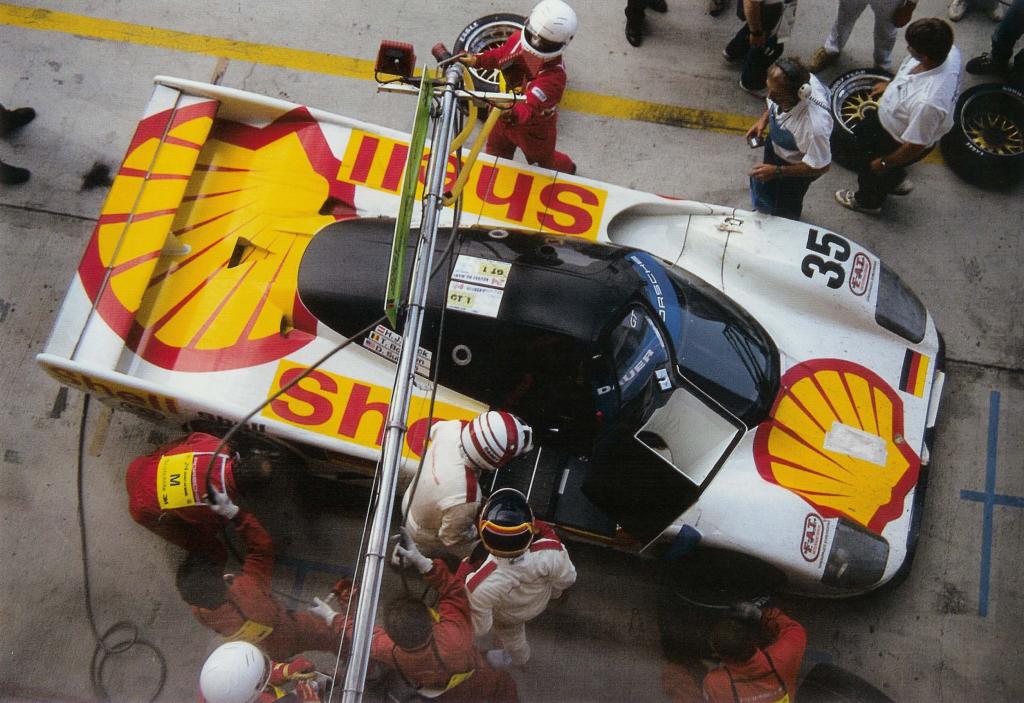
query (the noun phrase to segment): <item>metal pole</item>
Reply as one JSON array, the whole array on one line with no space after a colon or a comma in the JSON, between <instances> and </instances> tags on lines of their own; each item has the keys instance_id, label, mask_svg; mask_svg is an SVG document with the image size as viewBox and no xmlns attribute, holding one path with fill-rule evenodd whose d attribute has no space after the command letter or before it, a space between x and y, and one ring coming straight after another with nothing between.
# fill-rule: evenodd
<instances>
[{"instance_id":1,"label":"metal pole","mask_svg":"<svg viewBox=\"0 0 1024 703\"><path fill-rule=\"evenodd\" d=\"M440 214L456 99L455 91L461 81L462 67L454 64L445 72L445 88L442 95L439 138L431 146L421 228L421 238L415 259L406 320L403 330L403 342L383 440L380 491L371 526L363 568L363 575L353 629L353 641L343 691L343 703L358 703L362 698L382 575L389 530L406 426L407 412L410 399L431 267Z\"/></svg>"}]
</instances>

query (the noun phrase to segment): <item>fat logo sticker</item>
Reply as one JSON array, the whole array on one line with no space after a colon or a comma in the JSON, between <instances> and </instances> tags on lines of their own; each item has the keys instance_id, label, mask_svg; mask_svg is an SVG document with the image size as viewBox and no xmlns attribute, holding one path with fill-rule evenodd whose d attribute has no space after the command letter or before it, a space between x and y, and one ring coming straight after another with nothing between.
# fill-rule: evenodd
<instances>
[{"instance_id":1,"label":"fat logo sticker","mask_svg":"<svg viewBox=\"0 0 1024 703\"><path fill-rule=\"evenodd\" d=\"M872 270L872 265L869 257L864 252L858 252L853 259L849 281L848 285L851 291L858 296L862 296L866 293L870 286Z\"/></svg>"},{"instance_id":2,"label":"fat logo sticker","mask_svg":"<svg viewBox=\"0 0 1024 703\"><path fill-rule=\"evenodd\" d=\"M809 513L806 517L801 542L801 554L804 559L809 562L813 562L817 560L821 552L824 534L824 522L820 516L814 513Z\"/></svg>"},{"instance_id":3,"label":"fat logo sticker","mask_svg":"<svg viewBox=\"0 0 1024 703\"><path fill-rule=\"evenodd\" d=\"M760 425L755 436L754 458L758 472L765 480L798 494L824 518L844 516L877 533L903 514L905 498L917 482L921 460L904 439L904 414L901 396L880 377L865 367L839 359L817 359L796 364L785 373L769 419Z\"/></svg>"}]
</instances>

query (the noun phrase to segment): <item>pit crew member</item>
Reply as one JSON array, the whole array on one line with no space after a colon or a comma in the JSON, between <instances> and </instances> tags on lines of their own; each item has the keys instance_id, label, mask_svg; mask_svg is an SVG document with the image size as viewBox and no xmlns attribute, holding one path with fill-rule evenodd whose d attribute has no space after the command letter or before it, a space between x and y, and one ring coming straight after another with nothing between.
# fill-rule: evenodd
<instances>
[{"instance_id":1,"label":"pit crew member","mask_svg":"<svg viewBox=\"0 0 1024 703\"><path fill-rule=\"evenodd\" d=\"M294 703L319 703L322 681L317 680L314 664L303 656L288 662L273 662L255 646L247 642L229 642L221 645L211 653L205 662L200 674L200 691L203 702L208 703L267 703L285 699Z\"/></svg>"},{"instance_id":2,"label":"pit crew member","mask_svg":"<svg viewBox=\"0 0 1024 703\"><path fill-rule=\"evenodd\" d=\"M207 472L211 457L222 441L217 437L196 431L181 439L164 445L151 452L132 461L126 472L125 483L129 498L129 510L133 520L155 534L189 552L202 552L221 565L227 561L227 551L221 536L227 521L209 509L206 503ZM214 458L212 483L234 500L265 481L271 473L270 460L257 456L243 460L228 447Z\"/></svg>"},{"instance_id":3,"label":"pit crew member","mask_svg":"<svg viewBox=\"0 0 1024 703\"><path fill-rule=\"evenodd\" d=\"M521 150L529 163L572 174L576 172L576 166L569 156L555 149L557 136L557 108L565 89L567 78L562 55L577 30L578 22L575 12L562 0L542 0L531 12L522 31L512 34L502 45L479 54L460 56L459 61L468 66L486 69L501 69L509 88L525 95L525 102L518 102L503 114L490 133L485 153L511 159L517 147Z\"/></svg>"},{"instance_id":4,"label":"pit crew member","mask_svg":"<svg viewBox=\"0 0 1024 703\"><path fill-rule=\"evenodd\" d=\"M422 552L432 556L441 556L445 552L467 557L477 539L476 518L480 503L479 475L483 471L494 471L532 448L532 429L512 414L502 411L488 411L466 423L456 420L441 422L431 428L430 441L418 479L409 486L403 498L403 512L409 534Z\"/></svg>"}]
</instances>

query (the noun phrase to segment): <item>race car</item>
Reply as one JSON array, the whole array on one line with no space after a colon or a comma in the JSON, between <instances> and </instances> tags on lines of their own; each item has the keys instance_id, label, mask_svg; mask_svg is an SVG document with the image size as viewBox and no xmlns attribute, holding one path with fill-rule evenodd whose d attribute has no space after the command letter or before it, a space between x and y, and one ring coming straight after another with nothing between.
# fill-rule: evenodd
<instances>
[{"instance_id":1,"label":"race car","mask_svg":"<svg viewBox=\"0 0 1024 703\"><path fill-rule=\"evenodd\" d=\"M417 360L418 377L404 441L405 481L412 475L431 423L500 408L519 414L536 429L540 447L496 475L494 484L521 486L538 513L578 537L671 560L712 554L755 564L787 590L830 597L875 590L908 568L918 530L927 464L944 379L942 341L929 312L891 269L847 237L818 227L732 208L655 195L485 155L468 167L458 220L445 209ZM155 420L221 431L273 397L245 429L249 440L284 444L317 473L357 482L374 473L402 338L381 316L408 135L296 104L217 86L158 76L156 89L131 143L39 362L58 381ZM459 163L453 153L447 174L454 183Z\"/></svg>"}]
</instances>

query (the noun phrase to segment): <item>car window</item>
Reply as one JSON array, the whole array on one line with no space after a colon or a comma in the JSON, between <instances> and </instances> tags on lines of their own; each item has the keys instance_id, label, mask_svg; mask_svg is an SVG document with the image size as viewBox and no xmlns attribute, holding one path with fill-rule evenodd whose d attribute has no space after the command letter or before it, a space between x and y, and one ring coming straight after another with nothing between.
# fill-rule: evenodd
<instances>
[{"instance_id":1,"label":"car window","mask_svg":"<svg viewBox=\"0 0 1024 703\"><path fill-rule=\"evenodd\" d=\"M610 332L607 339L608 350L613 366L621 403L627 403L641 393L658 367L669 361L669 352L658 328L641 306L632 306L627 311L618 324Z\"/></svg>"},{"instance_id":2,"label":"car window","mask_svg":"<svg viewBox=\"0 0 1024 703\"><path fill-rule=\"evenodd\" d=\"M669 274L681 307L680 328L676 343L675 360L680 373L749 427L760 421L766 416L778 384L778 361L775 346L762 328L740 308L722 294L698 279L687 276L678 270L671 270Z\"/></svg>"}]
</instances>

